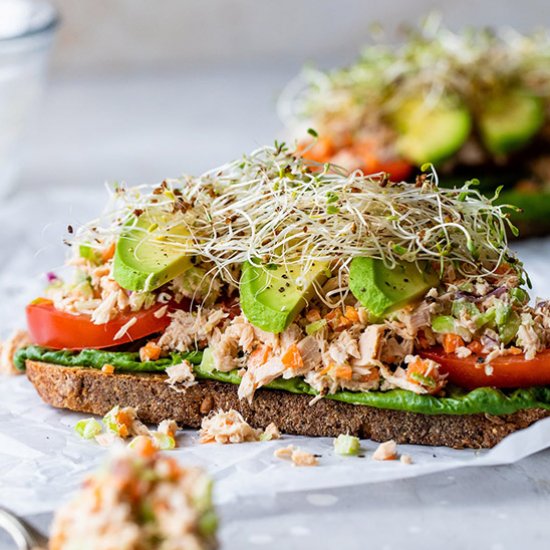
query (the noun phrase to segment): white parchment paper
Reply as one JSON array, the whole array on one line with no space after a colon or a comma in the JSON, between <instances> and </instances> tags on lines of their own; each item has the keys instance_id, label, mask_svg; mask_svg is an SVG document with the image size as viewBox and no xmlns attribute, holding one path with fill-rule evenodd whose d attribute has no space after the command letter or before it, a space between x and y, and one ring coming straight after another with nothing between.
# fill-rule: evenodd
<instances>
[{"instance_id":1,"label":"white parchment paper","mask_svg":"<svg viewBox=\"0 0 550 550\"><path fill-rule=\"evenodd\" d=\"M412 455L413 465L402 464L398 461L380 462L372 460L372 453L378 444L370 441L362 441L362 457L342 457L334 454L331 439L283 436L279 441L228 445L199 445L195 431L186 430L180 434L178 450L169 451L183 463L203 465L216 479L216 500L221 503L243 496L306 490L317 490L407 478L467 466L486 466L510 463L550 446L550 418L509 437L491 451L460 451L436 447L400 446L398 452ZM30 383L23 376L15 378L5 378L0 381L0 504L26 515L52 511L78 487L84 475L98 466L108 451L94 442L80 439L72 427L83 415L54 409L41 402ZM320 455L318 467L293 467L291 463L274 457L274 449L291 444Z\"/></svg>"}]
</instances>

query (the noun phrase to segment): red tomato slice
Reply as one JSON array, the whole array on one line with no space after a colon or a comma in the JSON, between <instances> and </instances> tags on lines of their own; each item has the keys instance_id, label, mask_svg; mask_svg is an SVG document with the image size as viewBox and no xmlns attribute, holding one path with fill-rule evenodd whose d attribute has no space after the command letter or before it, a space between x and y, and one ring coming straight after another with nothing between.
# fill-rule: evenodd
<instances>
[{"instance_id":1,"label":"red tomato slice","mask_svg":"<svg viewBox=\"0 0 550 550\"><path fill-rule=\"evenodd\" d=\"M384 172L388 173L393 181L404 181L411 174L413 166L407 160L397 157L386 157L381 153L379 144L374 140L364 140L354 144L353 151L362 161L363 165L359 167L367 174L372 174L380 172Z\"/></svg>"},{"instance_id":2,"label":"red tomato slice","mask_svg":"<svg viewBox=\"0 0 550 550\"><path fill-rule=\"evenodd\" d=\"M523 354L500 356L491 361L492 372L477 360L480 356L473 354L466 358L459 358L453 353L448 354L439 348L418 352L422 357L434 360L441 365L440 373L448 373L448 380L452 383L467 389L472 389L480 387L513 388L546 385L550 385L550 348L538 353L534 359L526 360Z\"/></svg>"},{"instance_id":3,"label":"red tomato slice","mask_svg":"<svg viewBox=\"0 0 550 550\"><path fill-rule=\"evenodd\" d=\"M168 326L170 319L166 314L159 318L154 315L163 305L159 304L146 310L122 315L105 324L93 324L89 315L76 315L56 310L50 300L38 299L27 306L26 313L28 329L32 342L38 345L56 349L106 348L123 344L162 331ZM114 340L116 334L130 319L137 319L120 339Z\"/></svg>"}]
</instances>

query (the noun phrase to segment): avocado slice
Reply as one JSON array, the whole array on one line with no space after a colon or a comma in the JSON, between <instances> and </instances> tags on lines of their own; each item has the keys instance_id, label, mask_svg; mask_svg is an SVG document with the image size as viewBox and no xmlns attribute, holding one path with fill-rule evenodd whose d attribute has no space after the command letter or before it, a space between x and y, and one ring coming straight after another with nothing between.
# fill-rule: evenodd
<instances>
[{"instance_id":1,"label":"avocado slice","mask_svg":"<svg viewBox=\"0 0 550 550\"><path fill-rule=\"evenodd\" d=\"M124 229L117 242L114 259L113 275L115 279L122 288L134 291L151 291L161 286L187 270L191 265L191 257L187 251L186 243L189 237L189 233L185 227L181 225L171 226L173 218L169 213L154 209L144 212L139 216L133 216Z\"/></svg>"},{"instance_id":2,"label":"avocado slice","mask_svg":"<svg viewBox=\"0 0 550 550\"><path fill-rule=\"evenodd\" d=\"M540 129L544 122L544 105L541 98L525 92L516 90L510 93L493 98L485 104L478 117L477 121L481 137L484 144L490 152L496 155L505 155L521 148L527 144Z\"/></svg>"},{"instance_id":3,"label":"avocado slice","mask_svg":"<svg viewBox=\"0 0 550 550\"><path fill-rule=\"evenodd\" d=\"M314 293L314 285L322 283L327 278L328 262L317 261L313 263L309 271L300 280L301 272L301 266L297 264L285 266L260 266L248 261L243 264L240 282L240 305L245 316L253 325L268 332L277 334L284 331L292 322Z\"/></svg>"},{"instance_id":4,"label":"avocado slice","mask_svg":"<svg viewBox=\"0 0 550 550\"><path fill-rule=\"evenodd\" d=\"M393 115L392 119L394 127L399 135L396 142L396 146L399 152L408 160L419 166L427 162L436 164L452 155L459 150L469 136L471 129L471 118L467 109L456 100L446 97L433 106L428 105L423 99L410 99L404 102Z\"/></svg>"},{"instance_id":5,"label":"avocado slice","mask_svg":"<svg viewBox=\"0 0 550 550\"><path fill-rule=\"evenodd\" d=\"M350 290L363 306L376 317L380 317L411 302L425 294L430 288L437 286L439 279L436 273L428 268L420 270L415 263L404 262L391 269L385 266L382 260L365 257L355 257L350 264L349 281Z\"/></svg>"}]
</instances>

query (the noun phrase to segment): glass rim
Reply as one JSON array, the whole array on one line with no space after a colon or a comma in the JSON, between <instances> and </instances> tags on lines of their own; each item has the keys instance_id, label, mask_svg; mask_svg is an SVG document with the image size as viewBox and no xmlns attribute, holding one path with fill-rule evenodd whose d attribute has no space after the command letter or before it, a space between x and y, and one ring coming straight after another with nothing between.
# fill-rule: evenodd
<instances>
[{"instance_id":1,"label":"glass rim","mask_svg":"<svg viewBox=\"0 0 550 550\"><path fill-rule=\"evenodd\" d=\"M59 12L50 2L43 2L51 8L51 16L40 26L35 27L18 34L2 37L0 34L0 44L12 43L43 34L53 33L60 23L61 19Z\"/></svg>"}]
</instances>

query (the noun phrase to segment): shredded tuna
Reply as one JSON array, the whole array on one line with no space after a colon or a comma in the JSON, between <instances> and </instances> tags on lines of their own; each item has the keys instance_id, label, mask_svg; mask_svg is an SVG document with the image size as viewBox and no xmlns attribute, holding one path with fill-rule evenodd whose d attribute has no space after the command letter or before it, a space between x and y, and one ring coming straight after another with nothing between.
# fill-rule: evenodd
<instances>
[{"instance_id":1,"label":"shredded tuna","mask_svg":"<svg viewBox=\"0 0 550 550\"><path fill-rule=\"evenodd\" d=\"M277 449L274 453L274 457L282 459L291 460L294 466L298 466L299 467L304 466L308 467L318 465L318 461L317 457L313 454L302 450L291 445L290 446Z\"/></svg>"},{"instance_id":2,"label":"shredded tuna","mask_svg":"<svg viewBox=\"0 0 550 550\"><path fill-rule=\"evenodd\" d=\"M183 360L182 362L168 367L166 369L166 373L169 377L165 382L170 385L171 388L178 392L183 392L188 388L196 384L196 382L192 366L187 360Z\"/></svg>"},{"instance_id":3,"label":"shredded tuna","mask_svg":"<svg viewBox=\"0 0 550 550\"><path fill-rule=\"evenodd\" d=\"M465 358L471 355L472 351L466 347L464 346L460 346L456 349L455 353L457 357L461 358Z\"/></svg>"},{"instance_id":4,"label":"shredded tuna","mask_svg":"<svg viewBox=\"0 0 550 550\"><path fill-rule=\"evenodd\" d=\"M365 366L372 365L374 361L378 361L385 331L385 325L370 325L362 332L359 338L358 347L359 354L353 361L353 366Z\"/></svg>"},{"instance_id":5,"label":"shredded tuna","mask_svg":"<svg viewBox=\"0 0 550 550\"><path fill-rule=\"evenodd\" d=\"M0 342L0 374L11 375L16 375L21 373L15 366L14 361L14 357L17 350L30 344L30 339L28 334L26 331L18 330L13 332L9 338L3 342Z\"/></svg>"},{"instance_id":6,"label":"shredded tuna","mask_svg":"<svg viewBox=\"0 0 550 550\"><path fill-rule=\"evenodd\" d=\"M400 462L403 464L409 465L413 464L413 461L411 456L407 454L403 454L400 458Z\"/></svg>"},{"instance_id":7,"label":"shredded tuna","mask_svg":"<svg viewBox=\"0 0 550 550\"><path fill-rule=\"evenodd\" d=\"M197 313L178 310L170 314L172 321L159 340L158 344L164 350L175 350L181 352L185 352L197 346L198 344L207 342L209 335L214 331L216 324L223 320L225 314L220 310L216 310L212 312L202 310Z\"/></svg>"},{"instance_id":8,"label":"shredded tuna","mask_svg":"<svg viewBox=\"0 0 550 550\"><path fill-rule=\"evenodd\" d=\"M118 330L113 339L115 340L115 341L124 337L132 326L136 324L138 318L134 317L133 317Z\"/></svg>"},{"instance_id":9,"label":"shredded tuna","mask_svg":"<svg viewBox=\"0 0 550 550\"><path fill-rule=\"evenodd\" d=\"M256 389L269 383L270 382L283 375L285 368L279 356L276 357L272 357L265 363L254 368L249 368L244 375L238 390L239 399L246 399L251 403Z\"/></svg>"},{"instance_id":10,"label":"shredded tuna","mask_svg":"<svg viewBox=\"0 0 550 550\"><path fill-rule=\"evenodd\" d=\"M393 460L397 459L397 446L395 440L390 440L380 444L377 448L373 454L372 459L379 461Z\"/></svg>"}]
</instances>

